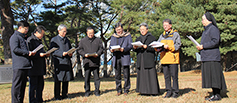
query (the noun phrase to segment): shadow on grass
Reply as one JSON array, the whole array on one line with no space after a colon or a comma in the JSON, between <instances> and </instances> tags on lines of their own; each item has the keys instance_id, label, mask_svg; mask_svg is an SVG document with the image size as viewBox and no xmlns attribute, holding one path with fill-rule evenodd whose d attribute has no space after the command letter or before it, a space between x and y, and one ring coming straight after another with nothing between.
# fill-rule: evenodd
<instances>
[{"instance_id":1,"label":"shadow on grass","mask_svg":"<svg viewBox=\"0 0 237 103\"><path fill-rule=\"evenodd\" d=\"M195 89L191 88L185 88L183 89L179 89L179 96L181 96L192 91L197 91ZM166 90L164 89L160 89L160 92L158 96L161 95L162 95L166 94ZM135 93L137 91L135 89L131 91L131 93ZM151 95L146 95L149 96Z\"/></svg>"},{"instance_id":2,"label":"shadow on grass","mask_svg":"<svg viewBox=\"0 0 237 103\"><path fill-rule=\"evenodd\" d=\"M115 81L115 77L114 76L111 76L107 77L100 77L100 80L101 82L106 81ZM84 77L74 77L74 80L70 81L71 82L84 82ZM54 82L54 78L53 77L49 77L44 80L47 82ZM136 75L132 74L134 75L130 75L130 78L134 78L138 76ZM95 77L91 76L90 81L93 82L94 82L94 78ZM123 82L124 77L123 79L123 75L121 75L122 78L121 78Z\"/></svg>"},{"instance_id":3,"label":"shadow on grass","mask_svg":"<svg viewBox=\"0 0 237 103\"><path fill-rule=\"evenodd\" d=\"M186 88L182 89L179 89L179 95L181 96L187 93L194 91L197 91L193 88Z\"/></svg>"},{"instance_id":4,"label":"shadow on grass","mask_svg":"<svg viewBox=\"0 0 237 103\"><path fill-rule=\"evenodd\" d=\"M179 89L179 96L181 96L192 91L197 91L195 89L191 88L186 88L182 89ZM159 95L162 95L166 93L166 90L164 89L160 89L160 91Z\"/></svg>"},{"instance_id":5,"label":"shadow on grass","mask_svg":"<svg viewBox=\"0 0 237 103\"><path fill-rule=\"evenodd\" d=\"M76 97L81 97L84 96L84 92L78 92L78 93L69 93L68 96L69 99L76 98ZM52 98L44 101L44 102L58 101L58 100L55 100L55 98ZM60 100L59 101L60 101Z\"/></svg>"},{"instance_id":6,"label":"shadow on grass","mask_svg":"<svg viewBox=\"0 0 237 103\"><path fill-rule=\"evenodd\" d=\"M74 98L81 97L85 97L85 92L78 92L76 93L70 93L68 94L68 98L73 99ZM116 91L116 89L107 89L103 91L102 90L100 94L102 95L110 92ZM56 101L54 98L50 98L52 99L45 100L45 102ZM90 91L90 95L94 95L94 92L92 91Z\"/></svg>"}]
</instances>

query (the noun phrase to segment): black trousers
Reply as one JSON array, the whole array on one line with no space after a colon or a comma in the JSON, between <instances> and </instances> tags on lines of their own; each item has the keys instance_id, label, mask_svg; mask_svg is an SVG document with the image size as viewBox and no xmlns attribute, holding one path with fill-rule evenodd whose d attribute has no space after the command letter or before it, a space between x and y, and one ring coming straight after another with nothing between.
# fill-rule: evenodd
<instances>
[{"instance_id":1,"label":"black trousers","mask_svg":"<svg viewBox=\"0 0 237 103\"><path fill-rule=\"evenodd\" d=\"M85 70L85 85L84 83L85 94L89 94L90 92L90 80L91 72L93 72L94 80L95 89L94 93L97 94L101 93L100 92L99 87L100 89L100 84L99 71L99 67L90 67L87 65L84 66Z\"/></svg>"},{"instance_id":2,"label":"black trousers","mask_svg":"<svg viewBox=\"0 0 237 103\"><path fill-rule=\"evenodd\" d=\"M67 97L68 89L68 83L70 82L67 81L63 82L59 81L55 81L54 86L54 97L57 98L61 98L60 96L61 84L62 82L62 98L66 97Z\"/></svg>"},{"instance_id":3,"label":"black trousers","mask_svg":"<svg viewBox=\"0 0 237 103\"><path fill-rule=\"evenodd\" d=\"M173 92L177 93L179 92L178 77L178 64L162 64L164 75L165 81L166 91L169 92ZM171 86L171 78L172 76L173 84L173 89Z\"/></svg>"},{"instance_id":4,"label":"black trousers","mask_svg":"<svg viewBox=\"0 0 237 103\"><path fill-rule=\"evenodd\" d=\"M27 79L28 69L13 69L13 75L12 86L11 91L12 99L12 103L23 103L25 92L26 85Z\"/></svg>"},{"instance_id":5,"label":"black trousers","mask_svg":"<svg viewBox=\"0 0 237 103\"><path fill-rule=\"evenodd\" d=\"M122 69L121 59L117 59L115 67L115 77L116 85L116 89L118 93L122 93L121 78L121 67ZM123 66L124 82L125 80L124 87L124 93L128 93L131 85L130 82L130 71L129 66Z\"/></svg>"},{"instance_id":6,"label":"black trousers","mask_svg":"<svg viewBox=\"0 0 237 103\"><path fill-rule=\"evenodd\" d=\"M29 101L30 103L43 102L42 95L43 90L44 86L44 79L43 75L38 75L40 76L29 76Z\"/></svg>"}]
</instances>

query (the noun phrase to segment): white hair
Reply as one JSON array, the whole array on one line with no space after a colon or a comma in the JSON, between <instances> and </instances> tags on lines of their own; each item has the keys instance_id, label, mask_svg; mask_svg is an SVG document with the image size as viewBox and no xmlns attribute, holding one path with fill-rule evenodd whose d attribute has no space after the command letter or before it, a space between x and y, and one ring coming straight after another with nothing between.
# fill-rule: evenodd
<instances>
[{"instance_id":1,"label":"white hair","mask_svg":"<svg viewBox=\"0 0 237 103\"><path fill-rule=\"evenodd\" d=\"M58 30L62 30L63 28L67 28L66 25L62 24L60 24L57 29Z\"/></svg>"}]
</instances>

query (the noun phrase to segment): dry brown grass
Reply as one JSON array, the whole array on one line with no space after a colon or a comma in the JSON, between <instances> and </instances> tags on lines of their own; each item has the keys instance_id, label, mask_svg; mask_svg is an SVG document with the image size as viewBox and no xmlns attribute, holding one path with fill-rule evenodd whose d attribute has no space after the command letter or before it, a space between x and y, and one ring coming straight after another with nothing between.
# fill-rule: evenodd
<instances>
[{"instance_id":1,"label":"dry brown grass","mask_svg":"<svg viewBox=\"0 0 237 103\"><path fill-rule=\"evenodd\" d=\"M158 96L153 97L151 96L143 96L137 95L139 94L135 92L136 84L136 77L135 75L131 77L131 87L130 91L131 91L128 96L120 95L122 96L115 96L116 92L115 87L115 82L113 77L109 78L101 78L101 85L100 89L102 93L100 97L95 96L94 94L88 97L84 97L84 80L82 79L77 79L71 82L70 81L69 88L69 94L68 94L71 99L69 99L58 101L53 101L53 86L54 84L52 79L46 79L45 84L43 99L48 102L57 103L72 103L91 102L96 103L101 102L109 103L113 102L124 103L129 103L138 102L142 103L146 102L165 103L198 103L209 102L204 100L205 96L206 96L210 95L211 89L202 89L201 86L201 75L199 71L190 71L188 72L183 72L179 73L179 79L180 95L177 99L171 98L166 99L162 98L165 94L165 89L164 91L165 85L163 75L164 74L159 73L158 78L161 90L161 94ZM221 92L221 95L225 97L220 101L218 102L223 103L232 103L237 102L237 97L236 99L237 93L237 71L231 71L233 72L228 72L224 73L226 81L227 87L228 88L226 92L227 93ZM0 99L0 103L10 103L11 101L11 84L3 84L1 85L0 86L0 92L1 94ZM28 85L25 93L25 97L24 102L28 103ZM91 88L92 92L94 90L94 86L93 79L91 79Z\"/></svg>"}]
</instances>

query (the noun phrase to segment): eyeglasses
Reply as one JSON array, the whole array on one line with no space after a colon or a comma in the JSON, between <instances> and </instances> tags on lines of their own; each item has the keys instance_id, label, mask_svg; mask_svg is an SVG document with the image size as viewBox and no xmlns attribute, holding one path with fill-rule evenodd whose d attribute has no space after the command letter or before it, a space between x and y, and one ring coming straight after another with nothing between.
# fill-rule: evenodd
<instances>
[{"instance_id":1,"label":"eyeglasses","mask_svg":"<svg viewBox=\"0 0 237 103\"><path fill-rule=\"evenodd\" d=\"M148 29L140 29L140 31L146 31Z\"/></svg>"},{"instance_id":2,"label":"eyeglasses","mask_svg":"<svg viewBox=\"0 0 237 103\"><path fill-rule=\"evenodd\" d=\"M170 27L170 25L163 25L163 27Z\"/></svg>"},{"instance_id":3,"label":"eyeglasses","mask_svg":"<svg viewBox=\"0 0 237 103\"><path fill-rule=\"evenodd\" d=\"M25 29L26 31L30 30L26 27L23 27L23 29Z\"/></svg>"}]
</instances>

